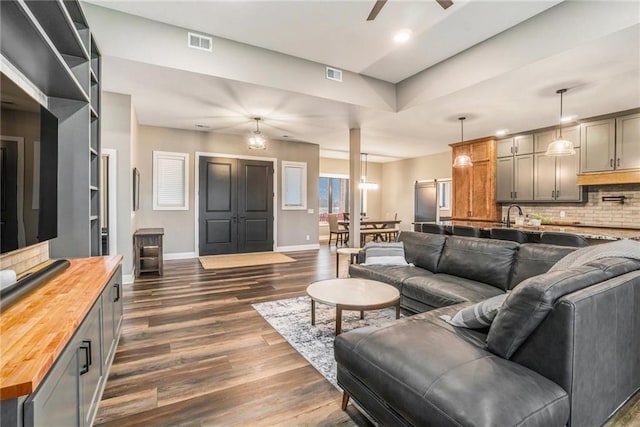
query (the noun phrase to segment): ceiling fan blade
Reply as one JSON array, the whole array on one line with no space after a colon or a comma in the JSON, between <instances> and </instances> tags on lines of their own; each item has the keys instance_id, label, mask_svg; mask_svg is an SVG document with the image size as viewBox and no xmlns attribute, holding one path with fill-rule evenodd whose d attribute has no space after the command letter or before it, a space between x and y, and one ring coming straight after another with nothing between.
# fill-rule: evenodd
<instances>
[{"instance_id":1,"label":"ceiling fan blade","mask_svg":"<svg viewBox=\"0 0 640 427\"><path fill-rule=\"evenodd\" d=\"M377 0L370 13L368 17L367 16L367 21L372 21L376 18L380 11L387 1L388 0Z\"/></svg>"},{"instance_id":2,"label":"ceiling fan blade","mask_svg":"<svg viewBox=\"0 0 640 427\"><path fill-rule=\"evenodd\" d=\"M453 1L451 0L436 0L436 1L442 8L446 10L449 7L453 5Z\"/></svg>"}]
</instances>

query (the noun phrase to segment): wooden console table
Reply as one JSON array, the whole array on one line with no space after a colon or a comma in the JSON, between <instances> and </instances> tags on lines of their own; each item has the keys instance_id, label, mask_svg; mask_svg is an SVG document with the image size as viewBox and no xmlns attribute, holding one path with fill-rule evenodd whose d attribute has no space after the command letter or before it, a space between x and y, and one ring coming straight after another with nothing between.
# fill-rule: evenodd
<instances>
[{"instance_id":1,"label":"wooden console table","mask_svg":"<svg viewBox=\"0 0 640 427\"><path fill-rule=\"evenodd\" d=\"M140 273L151 272L155 272L162 276L163 274L163 242L164 228L141 228L134 233L135 271L136 277L140 277Z\"/></svg>"}]
</instances>

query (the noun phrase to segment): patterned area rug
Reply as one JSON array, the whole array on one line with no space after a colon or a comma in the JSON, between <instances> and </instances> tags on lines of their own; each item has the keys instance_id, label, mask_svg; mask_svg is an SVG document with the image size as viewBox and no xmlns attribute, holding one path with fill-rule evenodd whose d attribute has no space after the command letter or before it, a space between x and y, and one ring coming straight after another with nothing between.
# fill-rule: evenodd
<instances>
[{"instance_id":1,"label":"patterned area rug","mask_svg":"<svg viewBox=\"0 0 640 427\"><path fill-rule=\"evenodd\" d=\"M254 253L235 254L223 255L200 256L199 259L202 266L205 270L216 269L242 267L262 265L284 263L295 262L296 260L284 254L277 252L258 252Z\"/></svg>"},{"instance_id":2,"label":"patterned area rug","mask_svg":"<svg viewBox=\"0 0 640 427\"><path fill-rule=\"evenodd\" d=\"M326 378L337 388L336 373L336 362L334 358L333 346L335 327L335 308L324 304L316 303L316 325L312 326L310 322L310 300L308 296L286 299L268 302L253 304L254 309ZM360 320L360 314L356 311L343 311L342 333L364 326L385 324L395 320L395 308L387 308L382 310L366 311L364 315L364 320Z\"/></svg>"}]
</instances>

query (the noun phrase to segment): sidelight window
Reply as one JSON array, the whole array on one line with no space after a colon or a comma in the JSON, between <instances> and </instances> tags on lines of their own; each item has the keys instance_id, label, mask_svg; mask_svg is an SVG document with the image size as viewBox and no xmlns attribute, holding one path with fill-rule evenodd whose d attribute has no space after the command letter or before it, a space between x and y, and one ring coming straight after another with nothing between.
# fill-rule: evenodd
<instances>
[{"instance_id":1,"label":"sidelight window","mask_svg":"<svg viewBox=\"0 0 640 427\"><path fill-rule=\"evenodd\" d=\"M189 154L185 153L175 153L169 152L153 151L153 210L188 210L188 170Z\"/></svg>"},{"instance_id":2,"label":"sidelight window","mask_svg":"<svg viewBox=\"0 0 640 427\"><path fill-rule=\"evenodd\" d=\"M341 215L348 210L349 204L349 179L340 177L330 176L319 176L319 216L320 222L328 222L328 213L335 213L339 215L337 219L343 219Z\"/></svg>"}]
</instances>

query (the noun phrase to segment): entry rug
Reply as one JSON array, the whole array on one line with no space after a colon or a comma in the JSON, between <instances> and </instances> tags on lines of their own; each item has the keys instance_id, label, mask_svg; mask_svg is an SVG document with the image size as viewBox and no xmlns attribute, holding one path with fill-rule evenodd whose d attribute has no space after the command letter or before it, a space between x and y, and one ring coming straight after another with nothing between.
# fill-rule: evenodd
<instances>
[{"instance_id":1,"label":"entry rug","mask_svg":"<svg viewBox=\"0 0 640 427\"><path fill-rule=\"evenodd\" d=\"M253 253L234 254L222 255L199 256L199 260L204 270L254 266L284 263L295 262L296 260L284 254L277 252L257 252Z\"/></svg>"},{"instance_id":2,"label":"entry rug","mask_svg":"<svg viewBox=\"0 0 640 427\"><path fill-rule=\"evenodd\" d=\"M316 325L312 326L310 322L310 299L307 295L302 297L285 299L268 302L252 304L253 308L329 381L337 388L336 371L336 362L334 358L333 344L335 329L335 307L316 302ZM383 325L395 321L395 308L387 308L381 310L365 311L364 320L360 320L360 313L356 311L343 311L342 333L364 326L375 325Z\"/></svg>"}]
</instances>

